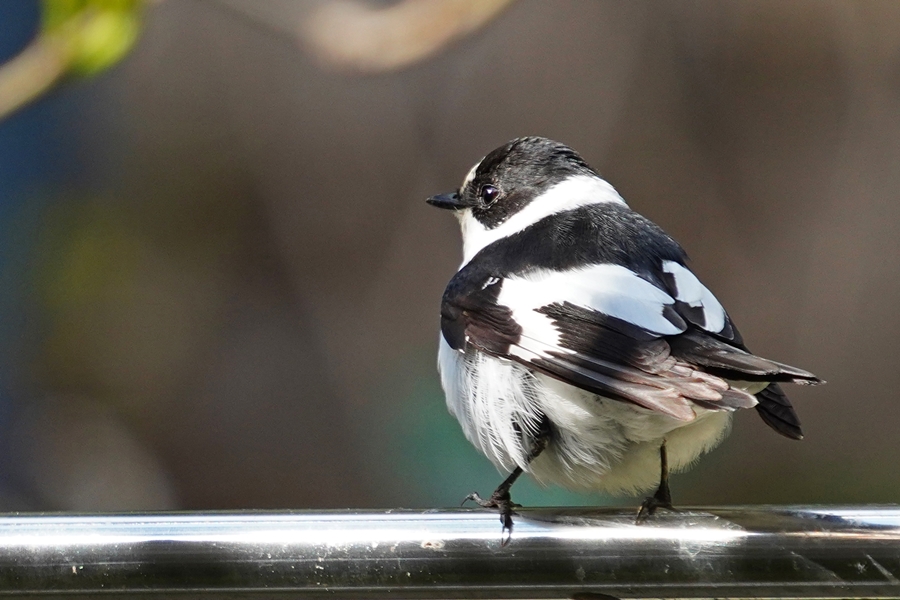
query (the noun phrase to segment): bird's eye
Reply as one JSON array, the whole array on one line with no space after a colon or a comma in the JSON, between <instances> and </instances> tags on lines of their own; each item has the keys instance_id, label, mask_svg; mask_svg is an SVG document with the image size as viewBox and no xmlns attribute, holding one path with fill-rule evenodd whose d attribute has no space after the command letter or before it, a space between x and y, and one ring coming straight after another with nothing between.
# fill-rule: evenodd
<instances>
[{"instance_id":1,"label":"bird's eye","mask_svg":"<svg viewBox=\"0 0 900 600\"><path fill-rule=\"evenodd\" d=\"M492 185L483 185L480 189L479 195L481 199L485 205L489 205L493 203L498 197L500 193L496 187Z\"/></svg>"}]
</instances>

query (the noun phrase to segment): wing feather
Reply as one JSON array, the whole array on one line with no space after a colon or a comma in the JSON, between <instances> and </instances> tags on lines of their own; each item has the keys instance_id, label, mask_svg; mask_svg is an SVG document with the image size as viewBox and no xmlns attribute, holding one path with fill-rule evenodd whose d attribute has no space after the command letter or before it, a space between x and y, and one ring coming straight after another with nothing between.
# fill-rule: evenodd
<instances>
[{"instance_id":1,"label":"wing feather","mask_svg":"<svg viewBox=\"0 0 900 600\"><path fill-rule=\"evenodd\" d=\"M498 357L519 362L528 368L605 397L626 401L686 422L696 418L695 406L726 411L757 406L757 396L730 385L728 379L819 382L811 373L746 353L721 304L686 267L668 260L662 267L667 277L656 283L620 265L602 264L566 271L538 270L523 276L500 276L461 271L446 289L442 310L442 329L449 345L461 351L467 344ZM790 416L768 396L760 395L770 409L759 413L784 434L793 433Z\"/></svg>"},{"instance_id":2,"label":"wing feather","mask_svg":"<svg viewBox=\"0 0 900 600\"><path fill-rule=\"evenodd\" d=\"M696 330L691 330L669 340L672 353L688 363L702 366L711 371L730 378L752 381L777 381L804 384L822 383L816 376L807 371L757 356Z\"/></svg>"}]
</instances>

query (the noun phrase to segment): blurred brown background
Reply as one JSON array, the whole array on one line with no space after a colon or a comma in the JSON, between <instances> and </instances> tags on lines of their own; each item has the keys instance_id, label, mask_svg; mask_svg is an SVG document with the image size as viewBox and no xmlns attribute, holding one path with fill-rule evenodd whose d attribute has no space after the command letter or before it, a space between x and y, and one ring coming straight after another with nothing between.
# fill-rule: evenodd
<instances>
[{"instance_id":1,"label":"blurred brown background","mask_svg":"<svg viewBox=\"0 0 900 600\"><path fill-rule=\"evenodd\" d=\"M620 191L632 207L659 223L686 247L697 273L729 310L754 352L811 370L828 381L825 387L790 389L807 435L799 444L777 436L751 412L738 415L732 436L688 474L675 477L672 489L679 504L847 502L892 502L900 496L893 460L900 452L895 391L900 381L894 347L900 327L900 3L798 1L720 2L517 1L467 34L404 67L364 73L327 60L301 34L327 2L167 1L148 6L139 43L123 62L96 79L71 83L0 125L0 179L21 171L17 156L31 147L39 168L8 194L0 228L4 251L0 443L0 508L72 510L452 506L471 490L491 491L501 476L468 445L444 407L435 369L439 298L461 257L456 220L423 204L427 195L456 188L471 164L512 137L541 134L572 145ZM516 498L530 504L634 502L531 486ZM361 35L349 22L329 35L338 44Z\"/></svg>"}]
</instances>

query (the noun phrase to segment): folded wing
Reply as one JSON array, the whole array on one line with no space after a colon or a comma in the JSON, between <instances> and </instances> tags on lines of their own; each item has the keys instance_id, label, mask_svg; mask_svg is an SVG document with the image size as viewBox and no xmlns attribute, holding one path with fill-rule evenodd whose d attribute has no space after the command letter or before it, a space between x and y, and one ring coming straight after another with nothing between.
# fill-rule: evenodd
<instances>
[{"instance_id":1,"label":"folded wing","mask_svg":"<svg viewBox=\"0 0 900 600\"><path fill-rule=\"evenodd\" d=\"M462 270L446 289L442 307L442 332L451 347L462 350L468 344L498 357L511 360L585 390L607 397L633 403L687 422L695 418L695 407L728 410L758 406L759 399L732 381L818 383L811 373L752 355L743 348L739 335L719 302L685 266L667 260L658 284L620 265L605 264L589 266L576 271L537 271L524 276L495 277ZM767 409L759 411L764 420L784 435L799 434L799 425L787 399L774 393L761 396Z\"/></svg>"}]
</instances>

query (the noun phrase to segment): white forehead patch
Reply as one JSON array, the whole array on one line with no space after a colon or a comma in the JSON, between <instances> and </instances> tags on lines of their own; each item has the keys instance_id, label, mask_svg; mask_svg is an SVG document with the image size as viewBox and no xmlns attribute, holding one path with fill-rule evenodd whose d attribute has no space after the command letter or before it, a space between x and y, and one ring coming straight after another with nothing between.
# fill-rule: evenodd
<instances>
[{"instance_id":1,"label":"white forehead patch","mask_svg":"<svg viewBox=\"0 0 900 600\"><path fill-rule=\"evenodd\" d=\"M463 181L460 190L461 192L475 177L478 166L484 161L484 157L474 165L469 171Z\"/></svg>"},{"instance_id":2,"label":"white forehead patch","mask_svg":"<svg viewBox=\"0 0 900 600\"><path fill-rule=\"evenodd\" d=\"M567 178L543 192L522 209L500 225L492 229L487 228L477 221L468 209L459 214L463 232L464 258L463 264L467 263L478 251L497 240L510 236L547 217L557 213L568 211L592 204L611 203L626 203L609 183L599 177L591 175L575 175Z\"/></svg>"}]
</instances>

